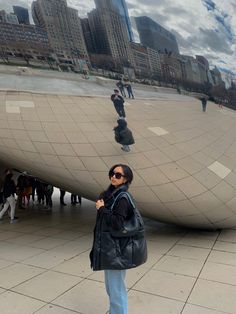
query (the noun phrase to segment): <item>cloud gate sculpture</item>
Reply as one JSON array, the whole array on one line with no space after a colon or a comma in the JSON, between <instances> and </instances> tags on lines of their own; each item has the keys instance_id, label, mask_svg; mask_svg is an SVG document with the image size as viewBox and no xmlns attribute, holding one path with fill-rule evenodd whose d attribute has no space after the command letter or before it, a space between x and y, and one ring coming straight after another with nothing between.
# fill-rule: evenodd
<instances>
[{"instance_id":1,"label":"cloud gate sculpture","mask_svg":"<svg viewBox=\"0 0 236 314\"><path fill-rule=\"evenodd\" d=\"M94 201L97 196L108 184L107 171L114 163L126 163L132 167L135 178L131 190L143 215L165 222L181 225L208 229L234 227L236 222L236 112L226 109L221 109L211 102L208 106L206 114L201 111L200 102L196 99L180 95L166 99L138 99L127 101L126 108L128 125L136 140L129 153L122 151L114 139L113 128L116 124L117 117L109 97L92 97L68 96L34 93L2 91L0 95L0 162L31 174L66 190L79 194Z\"/></svg>"}]
</instances>

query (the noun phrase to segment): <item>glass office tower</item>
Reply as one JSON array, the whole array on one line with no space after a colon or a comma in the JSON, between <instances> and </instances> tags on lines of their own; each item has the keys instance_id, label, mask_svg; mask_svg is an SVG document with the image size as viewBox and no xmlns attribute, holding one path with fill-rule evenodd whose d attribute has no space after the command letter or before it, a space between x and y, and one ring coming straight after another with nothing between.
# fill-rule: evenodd
<instances>
[{"instance_id":1,"label":"glass office tower","mask_svg":"<svg viewBox=\"0 0 236 314\"><path fill-rule=\"evenodd\" d=\"M17 6L13 6L14 13L17 17L19 22L19 24L24 24L28 25L30 24L29 17L28 9L23 7Z\"/></svg>"},{"instance_id":2,"label":"glass office tower","mask_svg":"<svg viewBox=\"0 0 236 314\"><path fill-rule=\"evenodd\" d=\"M126 24L129 37L129 40L133 42L134 42L134 35L133 33L130 19L127 7L125 0L112 0L113 5L118 9L119 13L123 18L125 23Z\"/></svg>"}]
</instances>

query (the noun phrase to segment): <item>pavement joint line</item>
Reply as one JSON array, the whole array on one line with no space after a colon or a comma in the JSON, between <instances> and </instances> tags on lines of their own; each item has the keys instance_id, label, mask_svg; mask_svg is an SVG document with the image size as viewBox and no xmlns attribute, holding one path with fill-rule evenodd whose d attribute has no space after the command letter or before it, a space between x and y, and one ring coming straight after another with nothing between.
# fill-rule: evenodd
<instances>
[{"instance_id":1,"label":"pavement joint line","mask_svg":"<svg viewBox=\"0 0 236 314\"><path fill-rule=\"evenodd\" d=\"M220 231L217 236L214 242L214 244L212 248L208 250L210 251L209 252L205 259L203 264L198 274L198 276L196 276L196 279L191 289L187 298L184 306L180 314L182 314L184 309L186 307L186 303L187 304L191 294L192 294L193 290L197 283L197 282L200 278L200 276L204 267L205 267L206 263L207 262L209 257L213 250L213 248L216 243L217 242L220 235L222 231Z\"/></svg>"}]
</instances>

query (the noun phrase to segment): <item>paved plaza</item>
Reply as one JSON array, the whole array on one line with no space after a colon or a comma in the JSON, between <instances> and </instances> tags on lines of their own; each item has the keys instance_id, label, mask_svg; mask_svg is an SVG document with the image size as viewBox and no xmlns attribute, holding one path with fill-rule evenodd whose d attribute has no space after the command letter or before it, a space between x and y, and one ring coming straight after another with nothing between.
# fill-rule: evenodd
<instances>
[{"instance_id":1,"label":"paved plaza","mask_svg":"<svg viewBox=\"0 0 236 314\"><path fill-rule=\"evenodd\" d=\"M89 254L92 243L92 235L96 212L94 203L83 199L82 206L70 206L69 193L65 199L68 205L60 208L58 195L54 195L54 207L52 213L38 209L36 205L27 210L18 211L20 222L11 226L6 218L0 226L0 294L1 314L70 314L74 313L91 314L105 314L108 308L108 300L105 292L103 272L92 272L89 266ZM161 224L152 220L146 220L146 226L149 254L147 263L140 267L128 271L126 280L129 298L129 314L135 314L211 314L236 313L236 230L212 231L191 230L165 224Z\"/></svg>"}]
</instances>

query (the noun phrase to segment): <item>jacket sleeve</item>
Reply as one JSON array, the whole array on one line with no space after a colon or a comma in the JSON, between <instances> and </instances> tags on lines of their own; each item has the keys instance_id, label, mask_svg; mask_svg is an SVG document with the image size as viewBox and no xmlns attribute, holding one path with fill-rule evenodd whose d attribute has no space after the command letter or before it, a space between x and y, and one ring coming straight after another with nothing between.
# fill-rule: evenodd
<instances>
[{"instance_id":1,"label":"jacket sleeve","mask_svg":"<svg viewBox=\"0 0 236 314\"><path fill-rule=\"evenodd\" d=\"M129 213L130 207L131 206L128 202L126 198L120 198L116 203L114 207L112 212L111 212L104 207L101 207L99 210L104 216L108 225L112 227L113 229L118 230L122 229L124 222L127 217Z\"/></svg>"}]
</instances>

